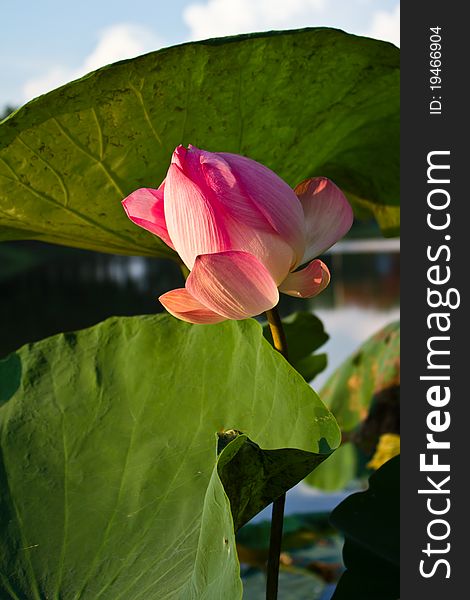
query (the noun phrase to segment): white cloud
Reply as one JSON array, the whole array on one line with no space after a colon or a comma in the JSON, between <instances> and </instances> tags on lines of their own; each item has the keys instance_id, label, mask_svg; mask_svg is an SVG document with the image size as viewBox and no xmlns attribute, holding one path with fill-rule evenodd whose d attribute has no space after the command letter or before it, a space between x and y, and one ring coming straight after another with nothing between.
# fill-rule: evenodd
<instances>
[{"instance_id":1,"label":"white cloud","mask_svg":"<svg viewBox=\"0 0 470 600\"><path fill-rule=\"evenodd\" d=\"M314 22L313 16L321 12L325 5L325 0L207 0L207 3L192 3L183 10L183 19L190 29L190 39L202 39L242 33L272 29L284 29L309 26Z\"/></svg>"},{"instance_id":2,"label":"white cloud","mask_svg":"<svg viewBox=\"0 0 470 600\"><path fill-rule=\"evenodd\" d=\"M89 72L108 64L121 60L134 57L147 52L157 49L162 46L162 40L145 27L137 25L122 23L124 24L116 24L105 29L101 32L96 46L77 69L72 68L61 65L56 65L50 68L45 74L27 81L23 86L23 92L25 101L45 93L70 81L78 78Z\"/></svg>"},{"instance_id":3,"label":"white cloud","mask_svg":"<svg viewBox=\"0 0 470 600\"><path fill-rule=\"evenodd\" d=\"M42 94L61 85L66 82L79 76L80 75L74 76L74 71L60 66L51 67L44 75L26 81L23 87L24 100L26 101Z\"/></svg>"},{"instance_id":4,"label":"white cloud","mask_svg":"<svg viewBox=\"0 0 470 600\"><path fill-rule=\"evenodd\" d=\"M398 3L391 12L383 11L377 11L373 16L370 29L365 34L366 36L391 42L397 46L400 46L400 6Z\"/></svg>"}]
</instances>

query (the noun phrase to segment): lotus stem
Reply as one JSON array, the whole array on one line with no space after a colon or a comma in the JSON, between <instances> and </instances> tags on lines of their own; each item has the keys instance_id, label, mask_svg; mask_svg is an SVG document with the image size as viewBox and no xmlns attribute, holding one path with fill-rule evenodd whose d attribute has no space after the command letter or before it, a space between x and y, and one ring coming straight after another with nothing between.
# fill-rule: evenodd
<instances>
[{"instance_id":1,"label":"lotus stem","mask_svg":"<svg viewBox=\"0 0 470 600\"><path fill-rule=\"evenodd\" d=\"M268 556L267 571L266 600L277 600L278 594L278 584L280 560L282 538L285 500L287 495L283 494L273 502L271 523L270 540ZM272 336L274 348L288 360L288 356L287 341L280 316L276 306L266 313Z\"/></svg>"},{"instance_id":2,"label":"lotus stem","mask_svg":"<svg viewBox=\"0 0 470 600\"><path fill-rule=\"evenodd\" d=\"M267 317L269 325L273 339L273 344L274 348L288 360L288 354L287 341L280 316L276 306L266 312Z\"/></svg>"}]
</instances>

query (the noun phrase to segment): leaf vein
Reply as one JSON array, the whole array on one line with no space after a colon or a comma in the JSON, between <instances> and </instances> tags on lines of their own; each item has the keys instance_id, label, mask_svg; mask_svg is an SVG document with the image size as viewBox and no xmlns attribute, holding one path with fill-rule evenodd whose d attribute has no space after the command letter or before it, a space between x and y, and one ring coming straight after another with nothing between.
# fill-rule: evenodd
<instances>
[{"instance_id":1,"label":"leaf vein","mask_svg":"<svg viewBox=\"0 0 470 600\"><path fill-rule=\"evenodd\" d=\"M132 89L138 100L141 106L146 120L155 138L160 145L160 146L164 146L163 145L162 141L155 129L148 113L141 91L129 83L130 90Z\"/></svg>"}]
</instances>

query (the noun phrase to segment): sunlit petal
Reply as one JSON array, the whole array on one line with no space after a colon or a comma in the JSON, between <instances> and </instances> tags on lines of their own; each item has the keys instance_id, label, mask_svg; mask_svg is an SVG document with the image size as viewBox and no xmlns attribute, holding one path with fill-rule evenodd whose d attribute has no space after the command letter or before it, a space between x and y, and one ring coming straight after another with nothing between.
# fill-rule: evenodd
<instances>
[{"instance_id":1,"label":"sunlit petal","mask_svg":"<svg viewBox=\"0 0 470 600\"><path fill-rule=\"evenodd\" d=\"M353 211L347 199L338 187L331 181L324 177L317 177L303 182L295 188L295 192L298 196L305 214L306 228L306 248L300 265L318 256L328 249L349 231L353 221Z\"/></svg>"},{"instance_id":2,"label":"sunlit petal","mask_svg":"<svg viewBox=\"0 0 470 600\"><path fill-rule=\"evenodd\" d=\"M146 188L141 188L135 191L125 198L122 203L128 217L136 224L161 238L167 245L174 249L174 246L168 232L165 219L164 208L164 188L165 182L163 182L158 189Z\"/></svg>"},{"instance_id":3,"label":"sunlit petal","mask_svg":"<svg viewBox=\"0 0 470 600\"><path fill-rule=\"evenodd\" d=\"M256 315L270 309L277 304L279 296L276 284L268 271L260 261L252 255L245 252L228 251L220 253L198 256L195 262L194 268L187 280L186 285L189 292L204 305L229 319L242 319Z\"/></svg>"},{"instance_id":4,"label":"sunlit petal","mask_svg":"<svg viewBox=\"0 0 470 600\"><path fill-rule=\"evenodd\" d=\"M190 294L186 288L180 288L169 291L158 298L169 313L181 320L197 324L206 324L217 323L226 320L224 317L214 312L203 305Z\"/></svg>"},{"instance_id":5,"label":"sunlit petal","mask_svg":"<svg viewBox=\"0 0 470 600\"><path fill-rule=\"evenodd\" d=\"M191 180L183 172L174 162L168 170L165 189L165 218L169 234L179 255L188 268L192 269L196 255L223 251L230 248L230 237L223 216L201 191L199 187Z\"/></svg>"},{"instance_id":6,"label":"sunlit petal","mask_svg":"<svg viewBox=\"0 0 470 600\"><path fill-rule=\"evenodd\" d=\"M330 274L326 265L321 260L316 259L300 270L289 274L279 287L280 291L288 295L303 298L310 298L316 296L328 286L330 279Z\"/></svg>"}]
</instances>

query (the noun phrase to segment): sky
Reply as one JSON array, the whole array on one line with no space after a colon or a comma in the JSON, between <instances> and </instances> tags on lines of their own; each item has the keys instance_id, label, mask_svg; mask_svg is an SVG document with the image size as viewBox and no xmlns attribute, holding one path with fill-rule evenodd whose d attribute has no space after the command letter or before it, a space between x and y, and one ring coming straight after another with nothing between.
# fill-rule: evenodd
<instances>
[{"instance_id":1,"label":"sky","mask_svg":"<svg viewBox=\"0 0 470 600\"><path fill-rule=\"evenodd\" d=\"M334 27L356 34L386 40L399 46L399 25L400 9L397 0L115 0L83 0L71 2L66 0L0 0L0 114L7 105L15 107L106 64L183 42L248 32L322 26Z\"/></svg>"}]
</instances>

